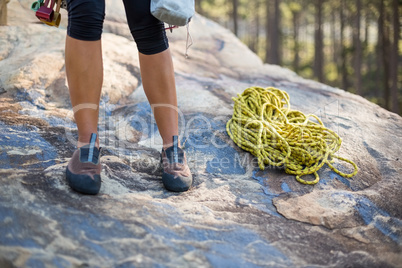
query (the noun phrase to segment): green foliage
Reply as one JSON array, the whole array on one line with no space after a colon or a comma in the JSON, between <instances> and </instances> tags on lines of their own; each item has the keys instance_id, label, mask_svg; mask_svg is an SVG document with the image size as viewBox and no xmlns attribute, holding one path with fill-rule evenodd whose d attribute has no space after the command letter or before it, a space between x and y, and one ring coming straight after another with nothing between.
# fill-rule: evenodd
<instances>
[{"instance_id":1,"label":"green foliage","mask_svg":"<svg viewBox=\"0 0 402 268\"><path fill-rule=\"evenodd\" d=\"M323 71L325 76L324 80L327 84L356 93L355 85L356 73L355 67L356 48L352 33L356 33L356 18L357 14L356 1L339 0L337 1L323 1L323 30L324 46ZM314 36L316 9L316 0L280 0L280 6L281 18L279 27L280 41L281 65L290 69L297 66L297 73L303 77L314 79L313 71L314 53ZM389 40L391 40L393 28L391 17L392 13L392 0L361 0L362 6L360 24L360 36L362 61L361 66L361 95L381 105L384 105L383 96L385 74L378 64L382 64L381 57L381 42L378 38L379 34L380 2L383 1L385 12L384 26L389 32ZM238 36L244 43L250 46L261 59L265 60L269 46L266 42L267 26L267 8L273 10L274 0L238 0L238 21L239 29ZM200 0L202 14L226 27L232 28L233 2L228 0ZM398 81L402 81L402 68L398 68ZM342 75L346 75L347 85L343 85ZM343 33L341 33L341 13L343 17ZM399 39L399 51L402 51L402 40ZM298 39L295 40L295 27L297 27ZM402 97L402 87L399 83L399 93ZM298 64L294 64L297 57L299 59ZM342 61L345 62L345 66L341 65Z\"/></svg>"}]
</instances>

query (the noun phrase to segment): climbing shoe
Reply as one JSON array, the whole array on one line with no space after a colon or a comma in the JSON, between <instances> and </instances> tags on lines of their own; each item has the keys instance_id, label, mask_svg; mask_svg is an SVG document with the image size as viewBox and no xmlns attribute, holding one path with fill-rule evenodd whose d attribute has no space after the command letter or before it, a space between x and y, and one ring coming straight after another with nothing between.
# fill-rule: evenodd
<instances>
[{"instance_id":1,"label":"climbing shoe","mask_svg":"<svg viewBox=\"0 0 402 268\"><path fill-rule=\"evenodd\" d=\"M101 172L100 155L101 148L98 149L95 145L97 135L92 132L89 144L81 147L77 149L74 153L67 166L66 171L66 178L68 183L72 189L78 192L85 194L90 194L94 195L98 193L100 189L101 185L101 179L100 174Z\"/></svg>"},{"instance_id":2,"label":"climbing shoe","mask_svg":"<svg viewBox=\"0 0 402 268\"><path fill-rule=\"evenodd\" d=\"M173 146L166 149L167 150L162 149L161 160L163 167L162 181L165 188L170 191L179 192L187 191L191 186L193 181L191 173L189 168L187 164L185 153L178 145L178 137L173 135Z\"/></svg>"}]
</instances>

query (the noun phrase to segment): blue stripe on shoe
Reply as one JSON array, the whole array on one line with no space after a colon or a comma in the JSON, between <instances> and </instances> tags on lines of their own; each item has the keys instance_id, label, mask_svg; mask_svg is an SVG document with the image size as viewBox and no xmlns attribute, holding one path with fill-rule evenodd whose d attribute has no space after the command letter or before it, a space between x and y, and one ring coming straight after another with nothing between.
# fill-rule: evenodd
<instances>
[{"instance_id":1,"label":"blue stripe on shoe","mask_svg":"<svg viewBox=\"0 0 402 268\"><path fill-rule=\"evenodd\" d=\"M88 160L88 162L92 162L93 158L93 154L96 140L97 136L97 134L96 133L92 133L91 135L89 147Z\"/></svg>"},{"instance_id":2,"label":"blue stripe on shoe","mask_svg":"<svg viewBox=\"0 0 402 268\"><path fill-rule=\"evenodd\" d=\"M178 157L178 136L173 136L173 141L174 157L174 162L178 163L179 162Z\"/></svg>"}]
</instances>

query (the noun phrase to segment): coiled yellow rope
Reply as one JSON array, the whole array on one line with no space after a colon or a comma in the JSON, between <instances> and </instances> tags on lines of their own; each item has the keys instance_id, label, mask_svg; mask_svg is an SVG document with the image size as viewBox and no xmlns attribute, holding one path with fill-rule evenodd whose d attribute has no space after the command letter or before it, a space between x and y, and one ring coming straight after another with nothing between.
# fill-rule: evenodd
<instances>
[{"instance_id":1,"label":"coiled yellow rope","mask_svg":"<svg viewBox=\"0 0 402 268\"><path fill-rule=\"evenodd\" d=\"M355 175L358 169L355 163L350 160L335 155L341 145L341 139L335 132L325 127L321 120L316 115L305 115L301 112L290 109L289 95L285 91L275 88L249 87L236 98L231 98L235 101L233 116L227 123L226 128L228 134L237 145L257 157L260 169L264 170L265 166L283 166L288 174L296 175L296 180L304 184L314 185L320 180L317 172L325 163L335 172L344 177L349 178ZM334 158L350 163L355 170L349 174L341 172L332 165ZM300 177L309 174L315 174L315 180L305 180Z\"/></svg>"}]
</instances>

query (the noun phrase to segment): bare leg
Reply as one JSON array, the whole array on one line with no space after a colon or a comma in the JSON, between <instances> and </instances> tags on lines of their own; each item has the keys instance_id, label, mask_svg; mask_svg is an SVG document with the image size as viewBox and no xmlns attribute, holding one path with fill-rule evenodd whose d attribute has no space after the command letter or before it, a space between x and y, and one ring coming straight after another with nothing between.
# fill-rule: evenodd
<instances>
[{"instance_id":1,"label":"bare leg","mask_svg":"<svg viewBox=\"0 0 402 268\"><path fill-rule=\"evenodd\" d=\"M161 136L163 140L163 146L165 149L171 146L173 142L172 138L174 135L178 135L178 122L177 101L174 71L170 50L168 49L162 52L152 55L146 55L139 52L140 67L144 90L150 104L153 110L154 116Z\"/></svg>"},{"instance_id":2,"label":"bare leg","mask_svg":"<svg viewBox=\"0 0 402 268\"><path fill-rule=\"evenodd\" d=\"M173 64L169 49L162 52L152 55L139 54L141 73L143 82L144 90L151 105L158 128L163 140L164 151L162 151L161 157L163 165L162 183L167 190L179 192L187 191L191 187L193 180L191 173L186 160L185 153L179 148L173 147L173 150L165 150L169 147L173 145L173 136L178 135L178 115L176 91ZM181 151L183 157L178 158Z\"/></svg>"},{"instance_id":3,"label":"bare leg","mask_svg":"<svg viewBox=\"0 0 402 268\"><path fill-rule=\"evenodd\" d=\"M103 69L101 45L101 41L81 41L67 36L66 40L65 55L66 74L69 87L71 103L73 107L74 115L78 129L79 136L77 146L80 147L89 142L91 133L97 133L99 110L99 104L103 79Z\"/></svg>"}]
</instances>

